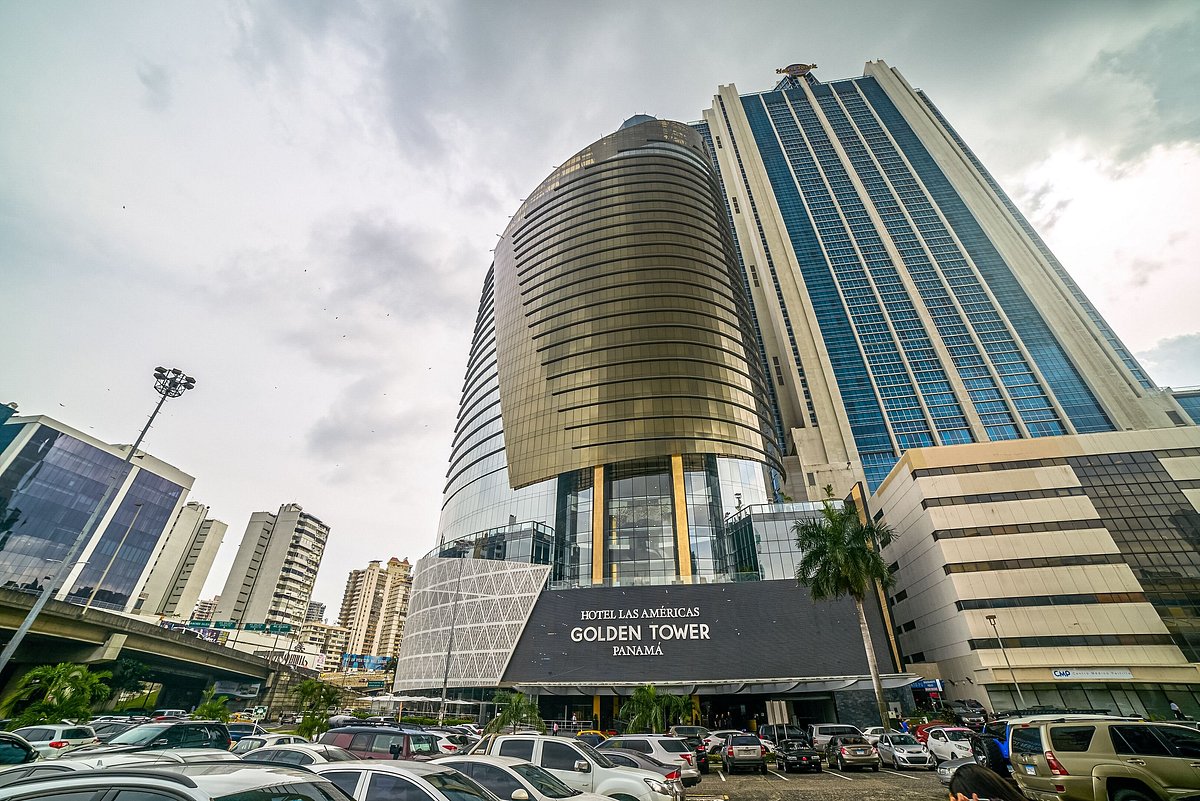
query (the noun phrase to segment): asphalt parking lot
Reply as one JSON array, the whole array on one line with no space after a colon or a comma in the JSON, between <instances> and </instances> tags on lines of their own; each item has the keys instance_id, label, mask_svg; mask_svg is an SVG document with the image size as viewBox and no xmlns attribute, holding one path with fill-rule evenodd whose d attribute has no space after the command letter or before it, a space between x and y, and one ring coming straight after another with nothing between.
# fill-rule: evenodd
<instances>
[{"instance_id":1,"label":"asphalt parking lot","mask_svg":"<svg viewBox=\"0 0 1200 801\"><path fill-rule=\"evenodd\" d=\"M877 772L824 770L820 773L783 773L773 768L767 775L741 773L729 775L715 769L703 778L701 783L687 791L687 801L838 801L944 801L948 796L934 771L895 771L885 768Z\"/></svg>"}]
</instances>

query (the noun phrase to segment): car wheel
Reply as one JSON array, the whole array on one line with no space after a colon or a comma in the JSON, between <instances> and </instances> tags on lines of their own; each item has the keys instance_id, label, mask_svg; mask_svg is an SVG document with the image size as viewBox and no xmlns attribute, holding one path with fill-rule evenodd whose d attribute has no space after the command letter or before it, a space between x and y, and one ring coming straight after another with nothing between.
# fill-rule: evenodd
<instances>
[{"instance_id":1,"label":"car wheel","mask_svg":"<svg viewBox=\"0 0 1200 801\"><path fill-rule=\"evenodd\" d=\"M813 772L818 773L822 772L822 766L818 763L813 770Z\"/></svg>"},{"instance_id":2,"label":"car wheel","mask_svg":"<svg viewBox=\"0 0 1200 801\"><path fill-rule=\"evenodd\" d=\"M972 745L973 754L977 763L998 773L1004 774L1003 768L1005 759L998 745L993 738L976 738Z\"/></svg>"},{"instance_id":3,"label":"car wheel","mask_svg":"<svg viewBox=\"0 0 1200 801\"><path fill-rule=\"evenodd\" d=\"M765 760L761 765L760 772L762 775L766 775L768 772L768 768Z\"/></svg>"},{"instance_id":4,"label":"car wheel","mask_svg":"<svg viewBox=\"0 0 1200 801\"><path fill-rule=\"evenodd\" d=\"M880 769L880 765L881 764L877 763L871 766L873 767L871 768L873 772L878 772Z\"/></svg>"},{"instance_id":5,"label":"car wheel","mask_svg":"<svg viewBox=\"0 0 1200 801\"><path fill-rule=\"evenodd\" d=\"M1132 788L1123 788L1116 791L1112 797L1112 801L1153 801L1152 797L1147 795L1136 789Z\"/></svg>"},{"instance_id":6,"label":"car wheel","mask_svg":"<svg viewBox=\"0 0 1200 801\"><path fill-rule=\"evenodd\" d=\"M846 765L843 758L840 755L837 759L837 767L840 772L846 772Z\"/></svg>"}]
</instances>

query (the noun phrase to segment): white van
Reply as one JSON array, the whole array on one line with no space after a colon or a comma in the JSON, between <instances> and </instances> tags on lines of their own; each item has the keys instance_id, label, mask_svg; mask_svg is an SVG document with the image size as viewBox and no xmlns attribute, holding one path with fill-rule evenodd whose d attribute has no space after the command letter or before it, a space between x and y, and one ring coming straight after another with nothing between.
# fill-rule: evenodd
<instances>
[{"instance_id":1,"label":"white van","mask_svg":"<svg viewBox=\"0 0 1200 801\"><path fill-rule=\"evenodd\" d=\"M179 718L183 718L187 716L188 712L182 709L156 709L152 714L152 718L156 719Z\"/></svg>"}]
</instances>

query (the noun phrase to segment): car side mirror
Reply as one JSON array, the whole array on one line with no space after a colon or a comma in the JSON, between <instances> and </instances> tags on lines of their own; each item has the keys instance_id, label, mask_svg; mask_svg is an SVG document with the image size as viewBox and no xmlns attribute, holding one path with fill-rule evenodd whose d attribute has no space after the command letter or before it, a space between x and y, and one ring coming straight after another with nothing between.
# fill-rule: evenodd
<instances>
[{"instance_id":1,"label":"car side mirror","mask_svg":"<svg viewBox=\"0 0 1200 801\"><path fill-rule=\"evenodd\" d=\"M585 760L577 760L574 764L574 771L582 773L589 773L591 770L591 765L589 761Z\"/></svg>"},{"instance_id":2,"label":"car side mirror","mask_svg":"<svg viewBox=\"0 0 1200 801\"><path fill-rule=\"evenodd\" d=\"M168 740L164 738L156 740L151 743L151 748L164 748L168 746Z\"/></svg>"},{"instance_id":3,"label":"car side mirror","mask_svg":"<svg viewBox=\"0 0 1200 801\"><path fill-rule=\"evenodd\" d=\"M518 788L512 792L511 797L512 801L529 801L530 796L526 790L521 788Z\"/></svg>"},{"instance_id":4,"label":"car side mirror","mask_svg":"<svg viewBox=\"0 0 1200 801\"><path fill-rule=\"evenodd\" d=\"M396 760L400 758L401 752L401 745L398 743L394 743L390 745L389 751L392 757L392 759Z\"/></svg>"}]
</instances>

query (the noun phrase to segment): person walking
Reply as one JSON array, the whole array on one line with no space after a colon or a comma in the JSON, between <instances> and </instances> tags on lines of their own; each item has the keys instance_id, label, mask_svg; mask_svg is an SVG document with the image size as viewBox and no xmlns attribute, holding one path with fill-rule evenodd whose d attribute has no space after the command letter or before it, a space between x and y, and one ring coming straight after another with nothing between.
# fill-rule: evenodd
<instances>
[{"instance_id":1,"label":"person walking","mask_svg":"<svg viewBox=\"0 0 1200 801\"><path fill-rule=\"evenodd\" d=\"M1181 709L1175 701L1169 699L1169 706L1172 713L1176 720L1184 720L1185 717Z\"/></svg>"}]
</instances>

